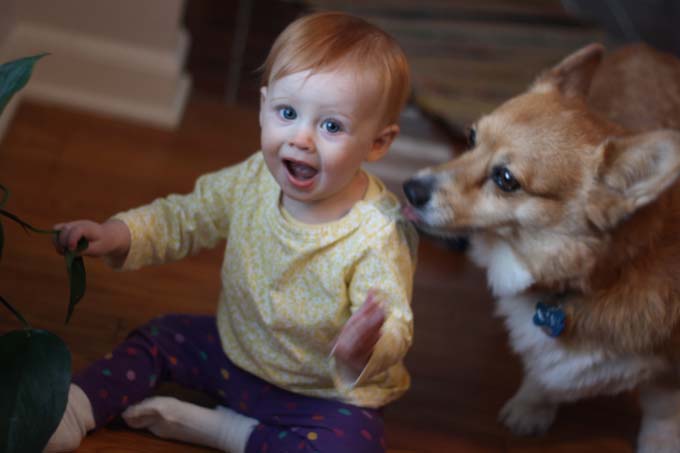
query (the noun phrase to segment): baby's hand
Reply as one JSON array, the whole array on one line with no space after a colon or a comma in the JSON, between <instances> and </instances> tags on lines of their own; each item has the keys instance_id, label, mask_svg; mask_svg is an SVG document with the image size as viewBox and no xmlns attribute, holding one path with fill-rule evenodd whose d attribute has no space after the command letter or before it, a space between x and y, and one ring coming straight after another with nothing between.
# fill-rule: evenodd
<instances>
[{"instance_id":1,"label":"baby's hand","mask_svg":"<svg viewBox=\"0 0 680 453\"><path fill-rule=\"evenodd\" d=\"M379 301L375 298L375 294L372 290L368 295L364 305L353 314L344 326L337 339L333 351L334 356L358 372L364 369L381 334L381 329L385 319L385 313Z\"/></svg>"},{"instance_id":2,"label":"baby's hand","mask_svg":"<svg viewBox=\"0 0 680 453\"><path fill-rule=\"evenodd\" d=\"M96 257L107 256L125 256L129 248L130 239L129 235L129 231L124 223L116 220L108 221L102 224L87 220L79 220L66 223L58 224L53 227L55 230L59 230L59 235L54 240L54 246L58 253L63 254L67 250L76 251L78 242L83 238L87 239L88 243L88 247L82 253L83 255Z\"/></svg>"}]
</instances>

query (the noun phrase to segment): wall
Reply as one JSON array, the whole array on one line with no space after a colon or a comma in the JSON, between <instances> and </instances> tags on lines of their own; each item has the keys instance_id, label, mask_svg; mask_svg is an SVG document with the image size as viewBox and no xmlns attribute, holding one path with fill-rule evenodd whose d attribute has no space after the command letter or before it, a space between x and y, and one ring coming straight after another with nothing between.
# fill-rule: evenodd
<instances>
[{"instance_id":1,"label":"wall","mask_svg":"<svg viewBox=\"0 0 680 453\"><path fill-rule=\"evenodd\" d=\"M15 0L0 0L0 44L4 41L10 31L13 24L14 24L16 12L15 4Z\"/></svg>"},{"instance_id":2,"label":"wall","mask_svg":"<svg viewBox=\"0 0 680 453\"><path fill-rule=\"evenodd\" d=\"M24 91L26 96L135 120L165 128L172 128L180 122L191 86L190 78L183 69L189 45L189 36L181 25L185 0L120 0L113 2L102 0L61 0L57 2L49 0L0 0L0 10L5 11L5 6L12 6L13 18L4 20L7 31L0 52L3 61L18 57L44 52L51 53L37 64L33 77Z\"/></svg>"}]
</instances>

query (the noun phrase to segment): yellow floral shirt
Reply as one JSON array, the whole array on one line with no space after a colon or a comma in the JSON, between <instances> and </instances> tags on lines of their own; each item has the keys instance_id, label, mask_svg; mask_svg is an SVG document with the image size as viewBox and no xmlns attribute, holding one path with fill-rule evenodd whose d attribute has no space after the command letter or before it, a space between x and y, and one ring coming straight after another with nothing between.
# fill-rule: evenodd
<instances>
[{"instance_id":1,"label":"yellow floral shirt","mask_svg":"<svg viewBox=\"0 0 680 453\"><path fill-rule=\"evenodd\" d=\"M304 224L295 220L280 205L280 189L265 165L262 154L258 152L242 163L200 177L192 194L171 195L144 206L113 216L126 223L131 233L131 248L121 269L130 269L177 260L228 239L221 272L222 286L217 313L217 323L225 353L239 367L275 385L299 394L336 399L366 407L380 407L402 395L411 382L402 360L411 344L413 323L410 303L418 237L411 225L401 216L398 202L376 177L369 175L369 188L364 198L339 220L317 225ZM382 335L365 369L357 377L331 356L333 342L350 315L362 305L371 289L375 290L387 314Z\"/></svg>"}]
</instances>

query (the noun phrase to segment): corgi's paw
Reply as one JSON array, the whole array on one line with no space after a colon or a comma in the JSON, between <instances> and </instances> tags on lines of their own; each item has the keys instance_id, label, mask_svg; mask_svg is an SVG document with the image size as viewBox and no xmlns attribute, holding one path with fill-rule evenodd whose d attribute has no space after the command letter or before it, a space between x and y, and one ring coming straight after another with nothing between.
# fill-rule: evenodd
<instances>
[{"instance_id":1,"label":"corgi's paw","mask_svg":"<svg viewBox=\"0 0 680 453\"><path fill-rule=\"evenodd\" d=\"M651 420L647 418L644 419L642 425L638 438L637 453L665 453L680 452L680 421L675 417L668 419L657 419Z\"/></svg>"},{"instance_id":2,"label":"corgi's paw","mask_svg":"<svg viewBox=\"0 0 680 453\"><path fill-rule=\"evenodd\" d=\"M557 405L543 402L539 403L522 398L516 396L509 400L500 411L498 420L511 430L513 434L520 436L539 435L544 433L552 424L555 418L557 410Z\"/></svg>"}]
</instances>

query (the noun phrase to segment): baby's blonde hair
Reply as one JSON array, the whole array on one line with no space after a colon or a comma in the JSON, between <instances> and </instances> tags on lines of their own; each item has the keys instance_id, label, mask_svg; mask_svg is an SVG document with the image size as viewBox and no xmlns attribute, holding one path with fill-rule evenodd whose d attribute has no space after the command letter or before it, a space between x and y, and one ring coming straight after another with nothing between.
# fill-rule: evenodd
<instances>
[{"instance_id":1,"label":"baby's blonde hair","mask_svg":"<svg viewBox=\"0 0 680 453\"><path fill-rule=\"evenodd\" d=\"M320 12L301 17L288 25L275 41L266 60L262 67L262 85L267 86L272 82L291 74L308 70L313 73L340 68L354 71L358 74L376 78L383 90L384 117L387 124L396 123L410 92L410 78L408 62L402 49L392 37L376 26L360 18L339 12Z\"/></svg>"}]
</instances>

